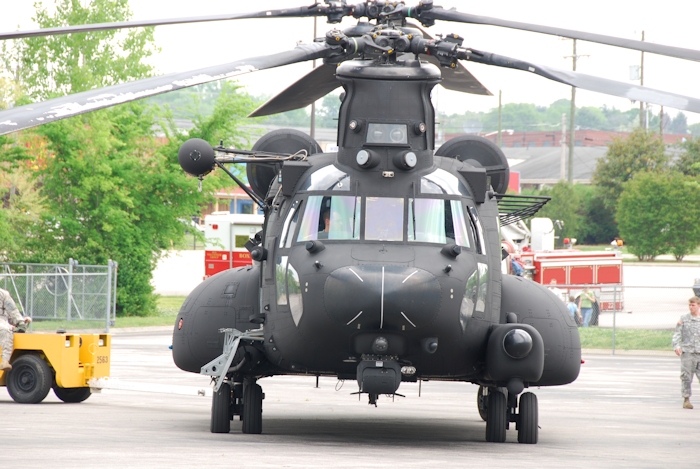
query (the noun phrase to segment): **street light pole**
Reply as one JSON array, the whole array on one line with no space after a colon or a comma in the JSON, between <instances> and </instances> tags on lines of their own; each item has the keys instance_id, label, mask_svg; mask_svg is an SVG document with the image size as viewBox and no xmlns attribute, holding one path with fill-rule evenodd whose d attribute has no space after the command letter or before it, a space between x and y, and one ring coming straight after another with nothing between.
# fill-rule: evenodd
<instances>
[{"instance_id":1,"label":"street light pole","mask_svg":"<svg viewBox=\"0 0 700 469\"><path fill-rule=\"evenodd\" d=\"M573 164L575 140L575 116L576 108L575 104L576 88L572 86L571 93L570 129L569 147L568 164L568 181L571 185L573 182ZM573 39L573 52L572 59L573 71L576 71L577 54L576 49L576 39Z\"/></svg>"}]
</instances>

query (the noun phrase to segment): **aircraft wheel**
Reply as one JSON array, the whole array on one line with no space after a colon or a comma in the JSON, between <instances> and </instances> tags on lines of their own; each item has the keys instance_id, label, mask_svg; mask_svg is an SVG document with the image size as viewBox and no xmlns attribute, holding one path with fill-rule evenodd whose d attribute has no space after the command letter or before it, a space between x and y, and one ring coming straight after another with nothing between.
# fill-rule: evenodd
<instances>
[{"instance_id":1,"label":"aircraft wheel","mask_svg":"<svg viewBox=\"0 0 700 469\"><path fill-rule=\"evenodd\" d=\"M506 396L501 392L493 389L489 391L488 398L486 426L486 441L491 442L505 442L506 438L507 412L507 407Z\"/></svg>"},{"instance_id":2,"label":"aircraft wheel","mask_svg":"<svg viewBox=\"0 0 700 469\"><path fill-rule=\"evenodd\" d=\"M218 391L213 394L212 401L210 428L211 433L229 433L230 429L231 386L227 383L223 383Z\"/></svg>"},{"instance_id":3,"label":"aircraft wheel","mask_svg":"<svg viewBox=\"0 0 700 469\"><path fill-rule=\"evenodd\" d=\"M242 432L249 434L260 434L262 431L262 403L263 397L262 388L254 382L245 384L243 394L243 413Z\"/></svg>"},{"instance_id":4,"label":"aircraft wheel","mask_svg":"<svg viewBox=\"0 0 700 469\"><path fill-rule=\"evenodd\" d=\"M487 421L488 415L487 411L488 407L488 399L487 388L480 385L477 395L477 405L479 414L483 421Z\"/></svg>"},{"instance_id":5,"label":"aircraft wheel","mask_svg":"<svg viewBox=\"0 0 700 469\"><path fill-rule=\"evenodd\" d=\"M536 444L538 440L538 403L537 396L529 391L521 395L519 403L518 430L518 442L528 444Z\"/></svg>"},{"instance_id":6,"label":"aircraft wheel","mask_svg":"<svg viewBox=\"0 0 700 469\"><path fill-rule=\"evenodd\" d=\"M43 401L51 388L53 380L52 371L46 362L38 356L29 354L20 356L12 364L13 368L7 377L7 384L8 392L14 401L20 403L29 403L34 404Z\"/></svg>"},{"instance_id":7,"label":"aircraft wheel","mask_svg":"<svg viewBox=\"0 0 700 469\"><path fill-rule=\"evenodd\" d=\"M91 396L91 389L87 387L65 388L61 387L54 383L53 388L54 394L62 401L66 403L79 403L84 401Z\"/></svg>"}]
</instances>

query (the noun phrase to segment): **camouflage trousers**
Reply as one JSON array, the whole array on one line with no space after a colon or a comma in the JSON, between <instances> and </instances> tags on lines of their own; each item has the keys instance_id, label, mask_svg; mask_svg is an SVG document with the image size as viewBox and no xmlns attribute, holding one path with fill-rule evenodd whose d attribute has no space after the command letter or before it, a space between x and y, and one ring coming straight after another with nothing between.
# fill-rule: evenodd
<instances>
[{"instance_id":1,"label":"camouflage trousers","mask_svg":"<svg viewBox=\"0 0 700 469\"><path fill-rule=\"evenodd\" d=\"M0 328L0 346L2 349L2 363L9 363L13 349L13 332L9 330L4 328Z\"/></svg>"},{"instance_id":2,"label":"camouflage trousers","mask_svg":"<svg viewBox=\"0 0 700 469\"><path fill-rule=\"evenodd\" d=\"M683 352L681 356L681 364L682 398L689 398L691 395L691 384L694 376L697 376L700 381L700 353L689 353Z\"/></svg>"}]
</instances>

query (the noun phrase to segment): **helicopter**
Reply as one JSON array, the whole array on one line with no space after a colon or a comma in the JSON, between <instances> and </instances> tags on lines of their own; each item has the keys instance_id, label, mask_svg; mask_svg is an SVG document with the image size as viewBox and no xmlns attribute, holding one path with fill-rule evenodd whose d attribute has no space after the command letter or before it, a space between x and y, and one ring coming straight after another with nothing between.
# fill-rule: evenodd
<instances>
[{"instance_id":1,"label":"helicopter","mask_svg":"<svg viewBox=\"0 0 700 469\"><path fill-rule=\"evenodd\" d=\"M254 57L219 66L111 86L0 112L0 135L144 97L269 68L320 59L324 62L250 114L257 117L307 106L340 86L343 90L338 120L338 151L323 152L316 141L301 131L281 128L266 134L247 151L192 138L181 147L177 157L184 171L202 181L213 169L223 170L246 191L265 214L263 229L246 243L254 264L227 270L205 280L190 293L178 313L173 331L172 356L180 370L211 376L214 382L210 426L212 433L229 433L233 418L242 420L242 433L262 433L263 378L281 375L327 376L357 382L357 392L375 406L382 395L398 396L401 383L432 379L479 384L477 402L487 442L504 442L512 423L516 426L518 443L536 444L539 437L537 396L529 388L565 385L575 381L580 371L581 347L577 326L562 301L542 285L503 272L500 227L534 215L549 199L506 194L510 169L501 148L484 138L466 134L435 148L435 113L430 93L437 84L466 93L491 94L461 63L469 61L525 71L571 86L700 113L699 99L539 65L466 47L458 34L430 36L425 30L439 21L487 24L585 40L691 60L700 60L698 51L569 30L476 16L442 8L427 0L414 5L399 1L367 1L355 4L329 0L309 6L229 15L62 27L26 32L0 33L0 39L168 24L260 18L325 17L331 25L351 16L358 24L342 30L333 29L312 43L272 55ZM226 164L246 164L248 186L226 168Z\"/></svg>"}]
</instances>

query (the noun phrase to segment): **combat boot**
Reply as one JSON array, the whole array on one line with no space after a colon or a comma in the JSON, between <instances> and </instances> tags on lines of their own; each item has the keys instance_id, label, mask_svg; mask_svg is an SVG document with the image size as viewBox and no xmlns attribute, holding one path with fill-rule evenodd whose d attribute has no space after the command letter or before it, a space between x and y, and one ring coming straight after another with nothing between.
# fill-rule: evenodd
<instances>
[{"instance_id":1,"label":"combat boot","mask_svg":"<svg viewBox=\"0 0 700 469\"><path fill-rule=\"evenodd\" d=\"M692 409L694 408L692 404L690 403L689 398L684 398L683 407L685 409Z\"/></svg>"},{"instance_id":2,"label":"combat boot","mask_svg":"<svg viewBox=\"0 0 700 469\"><path fill-rule=\"evenodd\" d=\"M6 362L2 361L4 362L0 364L0 371L9 371L12 369L12 365L8 362Z\"/></svg>"}]
</instances>

